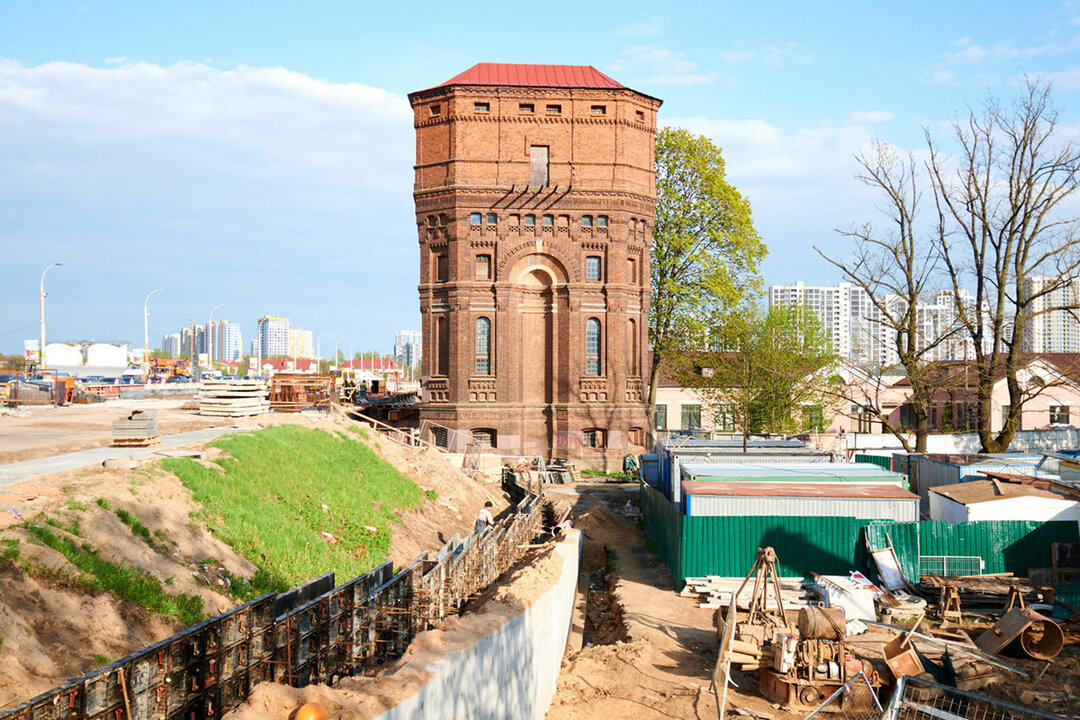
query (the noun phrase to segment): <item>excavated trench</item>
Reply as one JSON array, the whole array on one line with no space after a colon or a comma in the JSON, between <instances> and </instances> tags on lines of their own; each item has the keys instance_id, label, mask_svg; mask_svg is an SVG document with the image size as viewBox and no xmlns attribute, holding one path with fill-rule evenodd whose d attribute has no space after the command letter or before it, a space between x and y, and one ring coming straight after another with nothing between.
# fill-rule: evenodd
<instances>
[{"instance_id":1,"label":"excavated trench","mask_svg":"<svg viewBox=\"0 0 1080 720\"><path fill-rule=\"evenodd\" d=\"M583 636L584 646L609 645L628 640L628 633L624 618L623 608L616 592L618 577L617 555L607 547L601 545L604 561L601 567L589 573ZM589 555L595 558L598 553L594 550Z\"/></svg>"}]
</instances>

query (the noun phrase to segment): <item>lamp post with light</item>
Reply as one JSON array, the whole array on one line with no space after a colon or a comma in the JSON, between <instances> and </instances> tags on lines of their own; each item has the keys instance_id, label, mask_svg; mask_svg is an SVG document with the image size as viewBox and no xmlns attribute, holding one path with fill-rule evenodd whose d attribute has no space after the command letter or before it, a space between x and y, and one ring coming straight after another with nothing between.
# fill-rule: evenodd
<instances>
[{"instance_id":1,"label":"lamp post with light","mask_svg":"<svg viewBox=\"0 0 1080 720\"><path fill-rule=\"evenodd\" d=\"M145 382L149 383L149 361L148 320L150 316L148 309L148 302L151 296L156 293L163 290L159 288L150 292L146 297L144 301L144 357L143 361L144 377Z\"/></svg>"},{"instance_id":2,"label":"lamp post with light","mask_svg":"<svg viewBox=\"0 0 1080 720\"><path fill-rule=\"evenodd\" d=\"M63 262L56 262L46 268L41 275L40 288L40 336L39 359L39 367L40 371L44 371L46 367L45 349L46 339L45 309L45 302L46 294L44 286L45 275L51 268L62 266Z\"/></svg>"}]
</instances>

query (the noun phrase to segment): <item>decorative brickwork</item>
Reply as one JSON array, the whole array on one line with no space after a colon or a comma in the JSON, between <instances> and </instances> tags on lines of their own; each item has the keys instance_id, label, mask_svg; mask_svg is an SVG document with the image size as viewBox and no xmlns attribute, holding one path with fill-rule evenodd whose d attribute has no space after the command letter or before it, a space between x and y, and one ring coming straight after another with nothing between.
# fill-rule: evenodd
<instances>
[{"instance_id":1,"label":"decorative brickwork","mask_svg":"<svg viewBox=\"0 0 1080 720\"><path fill-rule=\"evenodd\" d=\"M533 70L551 66L498 66L511 69L508 77L551 78L554 85L579 76L610 87L480 85L486 73L464 73L446 84L410 95L417 137L414 195L421 261L419 290L424 340L424 419L462 431L496 430L496 448L509 454L550 454L589 459L620 458L642 439L646 418L642 395L643 352L647 345L650 233L655 215L654 137L659 100L623 87L588 68L562 68L557 75ZM581 432L600 429L606 448L582 447Z\"/></svg>"}]
</instances>

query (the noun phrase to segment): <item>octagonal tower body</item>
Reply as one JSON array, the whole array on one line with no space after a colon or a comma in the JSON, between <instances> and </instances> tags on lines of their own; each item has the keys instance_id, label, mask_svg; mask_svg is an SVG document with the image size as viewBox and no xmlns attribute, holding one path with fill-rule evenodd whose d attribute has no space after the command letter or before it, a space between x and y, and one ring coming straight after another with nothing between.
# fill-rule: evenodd
<instances>
[{"instance_id":1,"label":"octagonal tower body","mask_svg":"<svg viewBox=\"0 0 1080 720\"><path fill-rule=\"evenodd\" d=\"M654 145L658 100L625 87L590 66L510 65L481 63L439 86L410 94L416 132L415 205L420 247L420 300L423 334L423 419L454 432L437 431L437 439L460 451L471 437L482 437L508 456L540 454L583 459L596 466L641 448L646 430L645 394L651 231L655 215Z\"/></svg>"}]
</instances>

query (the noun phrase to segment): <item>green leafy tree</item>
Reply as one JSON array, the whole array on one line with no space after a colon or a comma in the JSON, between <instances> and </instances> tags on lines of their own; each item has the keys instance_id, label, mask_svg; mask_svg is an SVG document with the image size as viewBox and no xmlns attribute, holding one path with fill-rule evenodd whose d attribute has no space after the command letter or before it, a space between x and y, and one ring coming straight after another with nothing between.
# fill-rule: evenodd
<instances>
[{"instance_id":1,"label":"green leafy tree","mask_svg":"<svg viewBox=\"0 0 1080 720\"><path fill-rule=\"evenodd\" d=\"M649 334L652 353L648 395L649 425L654 428L655 400L661 366L689 349L706 349L710 332L723 319L744 310L747 300L761 290L761 280L757 267L768 251L753 226L750 204L727 179L721 150L707 138L676 128L664 128L656 134L657 211L651 255L651 304Z\"/></svg>"},{"instance_id":2,"label":"green leafy tree","mask_svg":"<svg viewBox=\"0 0 1080 720\"><path fill-rule=\"evenodd\" d=\"M694 387L698 394L713 407L725 407L733 416L736 426L745 433L790 433L823 430L826 424L827 386L833 382L837 358L817 317L807 308L792 306L774 306L767 309L756 308L746 312L729 314L714 331L713 347L705 352L695 354L692 367L684 361L680 378L685 387Z\"/></svg>"}]
</instances>

